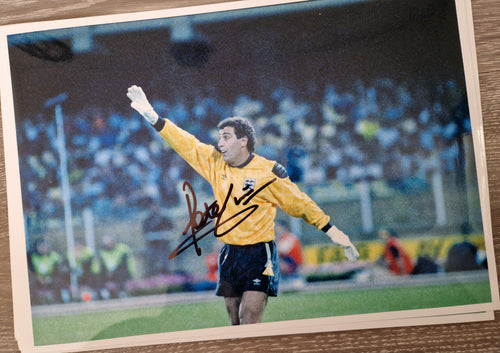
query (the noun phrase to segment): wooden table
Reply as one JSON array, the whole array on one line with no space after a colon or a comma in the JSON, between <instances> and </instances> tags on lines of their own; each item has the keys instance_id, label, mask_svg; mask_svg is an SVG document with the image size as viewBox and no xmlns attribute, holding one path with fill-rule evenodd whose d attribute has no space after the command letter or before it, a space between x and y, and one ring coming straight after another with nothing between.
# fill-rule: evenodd
<instances>
[{"instance_id":1,"label":"wooden table","mask_svg":"<svg viewBox=\"0 0 500 353\"><path fill-rule=\"evenodd\" d=\"M164 352L309 352L387 352L448 352L452 353L469 352L490 352L495 353L500 351L500 320L498 311L495 320L486 322L394 328L270 337L173 344L133 348L105 350L107 352L141 352L145 353ZM500 71L500 2L496 0L473 0L472 4L479 69L479 73L491 202L492 222L497 264L500 263ZM151 0L147 2L139 2L127 0L101 0L77 1L71 0L42 1L2 0L0 10L0 25L6 24L110 14L214 3L214 0L172 1ZM18 352L13 333L12 297L10 279L10 267L8 229L5 172L2 143L0 154L0 231L0 283L0 352Z\"/></svg>"}]
</instances>

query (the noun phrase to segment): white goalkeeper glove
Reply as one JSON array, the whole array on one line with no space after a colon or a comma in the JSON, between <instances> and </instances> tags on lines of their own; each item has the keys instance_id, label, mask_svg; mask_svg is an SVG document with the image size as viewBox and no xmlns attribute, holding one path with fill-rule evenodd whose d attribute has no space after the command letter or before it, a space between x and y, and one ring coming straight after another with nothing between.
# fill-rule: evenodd
<instances>
[{"instance_id":1,"label":"white goalkeeper glove","mask_svg":"<svg viewBox=\"0 0 500 353\"><path fill-rule=\"evenodd\" d=\"M344 254L347 259L351 262L355 262L359 257L359 253L355 246L352 243L348 236L334 226L331 227L326 233L334 243L340 246L344 249Z\"/></svg>"},{"instance_id":2,"label":"white goalkeeper glove","mask_svg":"<svg viewBox=\"0 0 500 353\"><path fill-rule=\"evenodd\" d=\"M131 107L144 117L152 126L157 122L159 118L158 114L154 110L154 109L149 102L146 96L141 87L134 85L129 87L127 92L127 96L131 101Z\"/></svg>"}]
</instances>

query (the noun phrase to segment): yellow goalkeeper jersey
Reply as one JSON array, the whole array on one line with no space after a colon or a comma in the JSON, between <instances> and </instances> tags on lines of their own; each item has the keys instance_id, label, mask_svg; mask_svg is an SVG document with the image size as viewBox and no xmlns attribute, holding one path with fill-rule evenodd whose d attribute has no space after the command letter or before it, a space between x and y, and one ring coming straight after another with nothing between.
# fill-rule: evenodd
<instances>
[{"instance_id":1,"label":"yellow goalkeeper jersey","mask_svg":"<svg viewBox=\"0 0 500 353\"><path fill-rule=\"evenodd\" d=\"M223 160L222 155L215 147L201 142L194 136L165 118L165 124L159 133L174 150L197 172L211 184L217 204L218 217L211 219L212 223L205 228L209 229L215 227L215 235L225 243L236 245L245 245L271 241L275 238L274 231L274 221L276 213L278 207L291 216L303 218L306 222L320 229L327 225L330 219L309 196L302 192L289 178L281 165L256 154L244 166L232 167ZM199 211L205 211L198 205Z\"/></svg>"}]
</instances>

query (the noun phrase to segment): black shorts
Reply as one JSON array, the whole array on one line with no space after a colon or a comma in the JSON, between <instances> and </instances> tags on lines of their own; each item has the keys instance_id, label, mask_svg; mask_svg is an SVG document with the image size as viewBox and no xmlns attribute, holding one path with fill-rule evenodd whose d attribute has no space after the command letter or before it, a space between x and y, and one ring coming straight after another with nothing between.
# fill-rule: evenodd
<instances>
[{"instance_id":1,"label":"black shorts","mask_svg":"<svg viewBox=\"0 0 500 353\"><path fill-rule=\"evenodd\" d=\"M278 292L279 272L279 260L275 242L273 241L266 243L261 243L242 246L225 244L221 250L219 257L219 279L216 291L216 296L233 297L240 297L246 291L258 291L267 293L270 296L277 296ZM268 264L272 267L272 271L268 268Z\"/></svg>"}]
</instances>

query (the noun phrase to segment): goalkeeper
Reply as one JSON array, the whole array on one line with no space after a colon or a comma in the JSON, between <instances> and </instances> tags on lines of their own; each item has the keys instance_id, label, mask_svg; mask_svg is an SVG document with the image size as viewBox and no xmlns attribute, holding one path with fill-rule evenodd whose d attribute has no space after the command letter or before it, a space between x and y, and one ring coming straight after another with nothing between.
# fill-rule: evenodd
<instances>
[{"instance_id":1,"label":"goalkeeper","mask_svg":"<svg viewBox=\"0 0 500 353\"><path fill-rule=\"evenodd\" d=\"M127 96L131 101L131 106L145 118L159 133L172 148L197 172L211 184L217 204L225 205L224 218L217 230L224 245L219 255L219 277L216 291L216 295L224 297L226 308L232 325L257 323L261 322L268 297L278 295L279 265L274 232L274 220L278 206L289 215L302 218L308 223L325 232L334 243L342 247L348 260L354 262L359 257L359 253L346 234L330 224L330 217L323 212L311 198L301 191L288 177L285 168L276 162L268 160L254 153L255 143L255 130L246 119L235 117L225 119L218 124L219 138L217 147L201 143L196 137L181 129L169 120L159 117L150 104L142 89L135 85L128 88ZM242 207L247 207L252 210L244 220L235 216L242 212Z\"/></svg>"}]
</instances>

